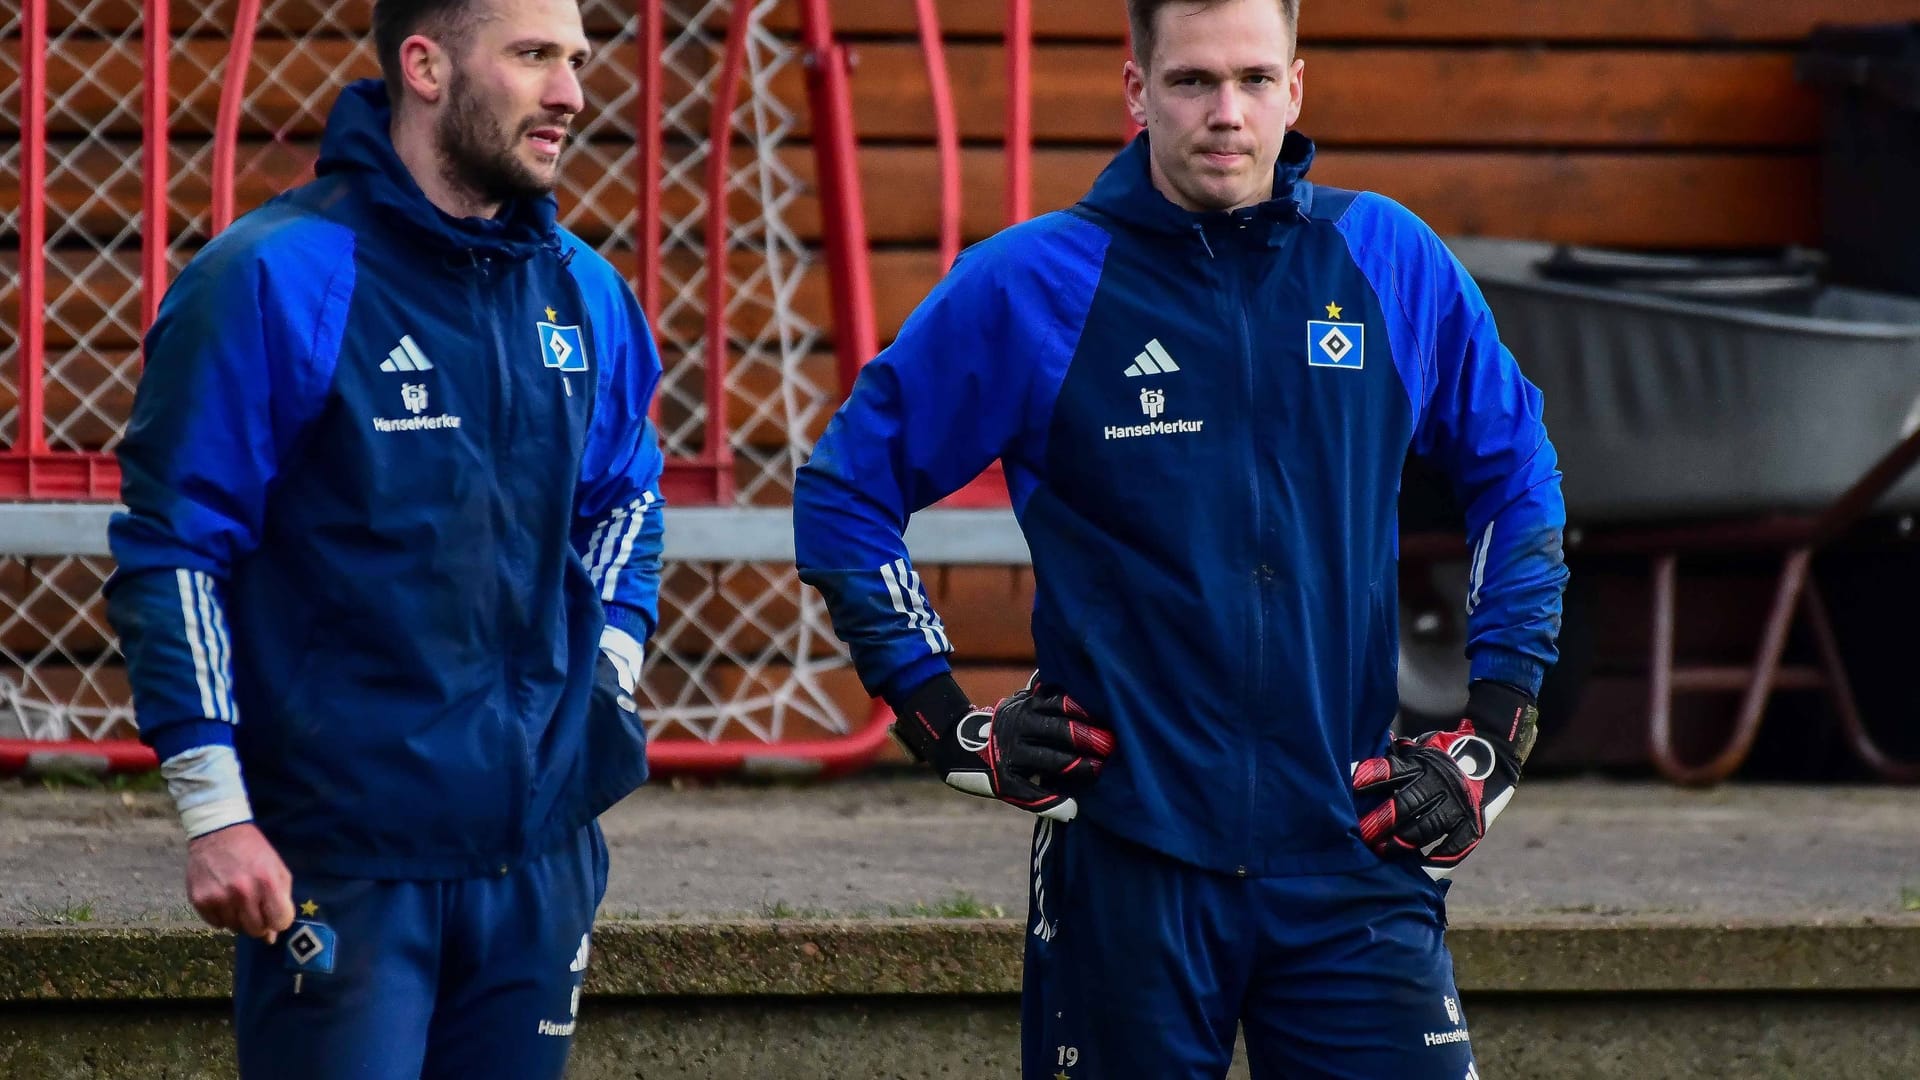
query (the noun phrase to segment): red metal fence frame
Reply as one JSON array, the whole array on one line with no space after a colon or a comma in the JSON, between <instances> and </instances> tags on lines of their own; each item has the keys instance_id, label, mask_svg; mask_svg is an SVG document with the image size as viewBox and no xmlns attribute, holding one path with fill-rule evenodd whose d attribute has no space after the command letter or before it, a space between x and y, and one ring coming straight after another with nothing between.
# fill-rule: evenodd
<instances>
[{"instance_id":1,"label":"red metal fence frame","mask_svg":"<svg viewBox=\"0 0 1920 1080\"><path fill-rule=\"evenodd\" d=\"M1012 224L1027 220L1031 215L1031 78L1032 22L1031 0L1009 0L1005 42L1007 77L1005 136L1006 180L1005 200L1007 223Z\"/></svg>"},{"instance_id":2,"label":"red metal fence frame","mask_svg":"<svg viewBox=\"0 0 1920 1080\"><path fill-rule=\"evenodd\" d=\"M46 115L48 22L47 0L24 0L20 40L21 136L17 373L18 403L13 444L0 452L0 499L109 499L119 492L118 464L108 456L51 450L46 440L44 386L46 285L47 157ZM156 222L149 214L145 242L150 256ZM155 73L147 74L147 98L153 98ZM164 20L164 0L149 0L149 10L158 5ZM165 215L157 224L164 250Z\"/></svg>"},{"instance_id":3,"label":"red metal fence frame","mask_svg":"<svg viewBox=\"0 0 1920 1080\"><path fill-rule=\"evenodd\" d=\"M952 95L942 32L934 0L915 0L919 42L928 73L930 96L934 119L940 200L938 242L942 274L951 267L961 247L960 165L957 120Z\"/></svg>"},{"instance_id":4,"label":"red metal fence frame","mask_svg":"<svg viewBox=\"0 0 1920 1080\"><path fill-rule=\"evenodd\" d=\"M0 499L111 501L119 496L119 466L110 453L53 451L47 445L44 398L46 281L48 0L25 0L21 41L22 137L20 240L18 433L11 446L0 450ZM824 224L838 369L847 382L877 347L849 78L850 51L833 38L827 0L802 0L802 36ZM168 0L144 0L142 329L151 324L167 284L170 36ZM725 505L735 491L726 394L728 343L725 321L727 278L723 270L707 274L703 440L697 454L668 461L661 486L671 506ZM871 762L886 736L878 714L848 736L773 744L660 740L649 749L653 765L667 771L837 774ZM646 0L641 7L639 191L640 295L650 316L659 313L661 235L663 3ZM734 117L754 5L742 2L732 6L716 88L706 176L705 250L710 267L723 267L729 245L726 205ZM239 133L261 6L260 0L239 0L213 131L210 218L214 234L235 218ZM155 767L152 751L131 740L44 742L0 739L0 773L56 767L112 773ZM950 179L943 186L943 213L951 215L950 244L958 249L958 160L950 97L946 106Z\"/></svg>"}]
</instances>

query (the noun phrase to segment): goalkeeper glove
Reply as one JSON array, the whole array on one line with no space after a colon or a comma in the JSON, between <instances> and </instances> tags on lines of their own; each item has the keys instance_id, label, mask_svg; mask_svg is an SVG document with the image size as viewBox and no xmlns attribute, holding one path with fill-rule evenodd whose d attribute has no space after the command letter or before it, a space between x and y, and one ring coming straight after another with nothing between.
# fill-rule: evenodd
<instances>
[{"instance_id":1,"label":"goalkeeper glove","mask_svg":"<svg viewBox=\"0 0 1920 1080\"><path fill-rule=\"evenodd\" d=\"M1464 718L1455 729L1393 739L1385 755L1361 762L1354 768L1353 787L1358 794L1387 795L1386 800L1362 817L1359 827L1362 839L1379 855L1414 858L1435 881L1444 878L1477 847L1485 832L1510 799L1536 735L1537 711L1532 696L1505 684L1481 679L1472 684Z\"/></svg>"},{"instance_id":2,"label":"goalkeeper glove","mask_svg":"<svg viewBox=\"0 0 1920 1080\"><path fill-rule=\"evenodd\" d=\"M1072 795L1089 787L1114 747L1113 734L1058 688L1040 685L1037 673L1027 686L990 709L975 707L949 674L938 675L893 704L896 718L890 732L917 761L932 765L949 786L971 795L997 799L1041 817L1064 822L1075 818L1078 806Z\"/></svg>"}]
</instances>

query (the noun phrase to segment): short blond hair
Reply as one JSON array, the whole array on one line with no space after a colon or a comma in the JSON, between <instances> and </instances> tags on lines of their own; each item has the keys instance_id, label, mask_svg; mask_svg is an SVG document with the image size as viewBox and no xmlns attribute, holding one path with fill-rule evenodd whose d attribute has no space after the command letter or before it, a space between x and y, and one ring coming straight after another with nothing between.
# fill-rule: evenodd
<instances>
[{"instance_id":1,"label":"short blond hair","mask_svg":"<svg viewBox=\"0 0 1920 1080\"><path fill-rule=\"evenodd\" d=\"M1171 4L1179 2L1198 3L1203 7L1213 6L1227 0L1127 0L1126 4L1135 61L1144 69L1150 65L1154 46L1155 24L1160 11ZM1288 27L1290 48L1297 45L1300 0L1276 0Z\"/></svg>"}]
</instances>

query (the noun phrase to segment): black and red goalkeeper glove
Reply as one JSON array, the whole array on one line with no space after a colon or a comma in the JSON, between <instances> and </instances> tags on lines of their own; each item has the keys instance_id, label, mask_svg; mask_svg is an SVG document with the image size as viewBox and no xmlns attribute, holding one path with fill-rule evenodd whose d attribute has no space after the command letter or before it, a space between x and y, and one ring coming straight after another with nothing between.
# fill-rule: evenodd
<instances>
[{"instance_id":1,"label":"black and red goalkeeper glove","mask_svg":"<svg viewBox=\"0 0 1920 1080\"><path fill-rule=\"evenodd\" d=\"M950 675L942 674L923 684L894 705L896 717L891 733L918 761L932 765L948 785L973 796L998 799L1033 814L1058 821L1071 821L1078 812L1073 795L1090 787L1114 746L1113 734L1058 688L1039 685L1037 673L1027 686L990 709L975 707Z\"/></svg>"},{"instance_id":2,"label":"black and red goalkeeper glove","mask_svg":"<svg viewBox=\"0 0 1920 1080\"><path fill-rule=\"evenodd\" d=\"M1362 817L1359 826L1362 838L1378 855L1414 859L1437 881L1447 875L1472 852L1510 799L1534 740L1538 712L1531 696L1506 684L1484 680L1473 682L1464 718L1456 729L1394 739L1383 756L1362 761L1354 768L1353 789L1363 795L1387 795L1387 799Z\"/></svg>"}]
</instances>

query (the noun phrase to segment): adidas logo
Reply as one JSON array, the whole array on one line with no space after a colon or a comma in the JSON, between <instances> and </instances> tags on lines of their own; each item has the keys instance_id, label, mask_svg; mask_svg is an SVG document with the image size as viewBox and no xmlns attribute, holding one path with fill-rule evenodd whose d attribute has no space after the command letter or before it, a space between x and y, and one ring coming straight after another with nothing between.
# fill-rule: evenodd
<instances>
[{"instance_id":1,"label":"adidas logo","mask_svg":"<svg viewBox=\"0 0 1920 1080\"><path fill-rule=\"evenodd\" d=\"M583 934L576 954L569 967L569 972L581 972L586 970L588 963L590 944L590 935Z\"/></svg>"},{"instance_id":2,"label":"adidas logo","mask_svg":"<svg viewBox=\"0 0 1920 1080\"><path fill-rule=\"evenodd\" d=\"M387 358L379 365L382 372L411 372L432 370L434 366L409 335L403 335L397 346L388 353Z\"/></svg>"},{"instance_id":3,"label":"adidas logo","mask_svg":"<svg viewBox=\"0 0 1920 1080\"><path fill-rule=\"evenodd\" d=\"M1179 371L1180 367L1158 341L1154 339L1149 341L1142 352L1134 358L1134 363L1125 370L1125 376L1138 377Z\"/></svg>"}]
</instances>

